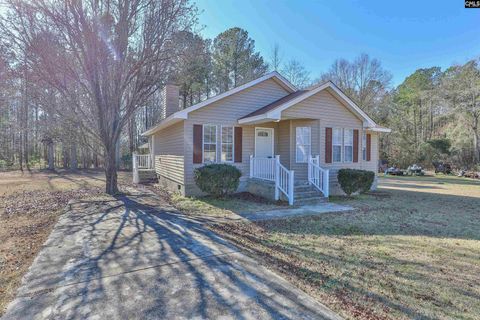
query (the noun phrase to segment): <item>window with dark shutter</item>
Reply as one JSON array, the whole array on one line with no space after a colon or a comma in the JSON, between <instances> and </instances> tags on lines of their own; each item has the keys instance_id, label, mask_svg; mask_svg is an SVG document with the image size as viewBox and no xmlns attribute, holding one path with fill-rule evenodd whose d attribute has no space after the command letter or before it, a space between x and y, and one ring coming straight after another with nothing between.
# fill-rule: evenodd
<instances>
[{"instance_id":1,"label":"window with dark shutter","mask_svg":"<svg viewBox=\"0 0 480 320\"><path fill-rule=\"evenodd\" d=\"M203 161L203 156L202 152L203 144L203 126L201 125L193 125L193 163L202 163Z\"/></svg>"},{"instance_id":2,"label":"window with dark shutter","mask_svg":"<svg viewBox=\"0 0 480 320\"><path fill-rule=\"evenodd\" d=\"M242 161L242 134L243 132L242 127L235 127L234 130L234 162L239 163L243 162Z\"/></svg>"},{"instance_id":3,"label":"window with dark shutter","mask_svg":"<svg viewBox=\"0 0 480 320\"><path fill-rule=\"evenodd\" d=\"M325 128L325 163L332 163L332 128Z\"/></svg>"}]
</instances>

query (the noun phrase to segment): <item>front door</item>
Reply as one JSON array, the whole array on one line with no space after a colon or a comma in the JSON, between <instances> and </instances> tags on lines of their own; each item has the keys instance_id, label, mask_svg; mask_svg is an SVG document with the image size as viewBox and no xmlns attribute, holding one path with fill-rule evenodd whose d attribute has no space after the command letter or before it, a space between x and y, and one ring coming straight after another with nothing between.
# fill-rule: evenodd
<instances>
[{"instance_id":1,"label":"front door","mask_svg":"<svg viewBox=\"0 0 480 320\"><path fill-rule=\"evenodd\" d=\"M274 133L273 128L255 128L255 157L262 158L274 157L274 142L273 135Z\"/></svg>"}]
</instances>

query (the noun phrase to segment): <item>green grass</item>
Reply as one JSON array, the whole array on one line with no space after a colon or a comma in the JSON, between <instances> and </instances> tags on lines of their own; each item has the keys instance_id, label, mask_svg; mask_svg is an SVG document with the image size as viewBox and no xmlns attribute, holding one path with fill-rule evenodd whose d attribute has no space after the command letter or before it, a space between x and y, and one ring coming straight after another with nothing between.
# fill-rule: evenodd
<instances>
[{"instance_id":1,"label":"green grass","mask_svg":"<svg viewBox=\"0 0 480 320\"><path fill-rule=\"evenodd\" d=\"M330 201L351 205L356 209L351 212L324 214L317 216L259 222L254 224L242 223L215 226L217 231L255 255L263 257L264 261L316 298L349 319L480 319L480 183L474 180L440 175L436 177L393 177L381 178L379 192L352 198L337 197Z\"/></svg>"}]
</instances>

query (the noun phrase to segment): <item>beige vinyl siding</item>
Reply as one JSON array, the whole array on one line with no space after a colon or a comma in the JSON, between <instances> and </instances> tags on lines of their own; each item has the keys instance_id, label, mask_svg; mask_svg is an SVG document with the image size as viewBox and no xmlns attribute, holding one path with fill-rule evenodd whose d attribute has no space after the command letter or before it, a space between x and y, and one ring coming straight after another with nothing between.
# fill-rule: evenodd
<instances>
[{"instance_id":1,"label":"beige vinyl siding","mask_svg":"<svg viewBox=\"0 0 480 320\"><path fill-rule=\"evenodd\" d=\"M183 162L184 158L183 156L167 155L156 155L155 158L155 169L156 173L172 181L184 185L184 172L183 168L184 168Z\"/></svg>"},{"instance_id":2,"label":"beige vinyl siding","mask_svg":"<svg viewBox=\"0 0 480 320\"><path fill-rule=\"evenodd\" d=\"M291 131L290 140L290 170L294 170L295 174L295 181L307 181L308 167L307 163L296 163L296 127L311 127L311 154L314 156L319 154L319 120L290 120L290 133Z\"/></svg>"},{"instance_id":3,"label":"beige vinyl siding","mask_svg":"<svg viewBox=\"0 0 480 320\"><path fill-rule=\"evenodd\" d=\"M157 132L154 136L155 164L155 170L157 174L168 179L180 184L184 185L184 136L183 123L181 122Z\"/></svg>"},{"instance_id":4,"label":"beige vinyl siding","mask_svg":"<svg viewBox=\"0 0 480 320\"><path fill-rule=\"evenodd\" d=\"M295 127L309 125L312 127L312 155L320 155L320 165L324 168L330 169L331 188L338 188L337 173L338 169L343 168L354 168L376 171L378 160L378 135L372 133L372 155L370 163L362 160L362 141L361 137L363 124L362 120L353 113L341 102L332 95L327 89L287 109L282 112L282 119L298 119L296 120L291 120L291 134L290 153L291 169L295 170L296 180L307 180L307 166L304 164L295 164ZM325 162L325 127L338 128L359 129L359 163L347 163L343 162L326 164ZM300 119L319 119L316 121L309 121Z\"/></svg>"},{"instance_id":5,"label":"beige vinyl siding","mask_svg":"<svg viewBox=\"0 0 480 320\"><path fill-rule=\"evenodd\" d=\"M278 138L278 145L276 154L280 155L280 162L288 169L290 169L290 145L291 141L290 132L290 121L280 121L278 124L278 129L276 133Z\"/></svg>"},{"instance_id":6,"label":"beige vinyl siding","mask_svg":"<svg viewBox=\"0 0 480 320\"><path fill-rule=\"evenodd\" d=\"M273 79L269 79L243 91L218 101L198 110L191 112L188 119L184 121L185 157L185 176L186 190L187 194L194 194L199 192L193 181L193 172L194 168L202 166L202 164L193 164L193 124L212 124L217 125L219 129L221 125L238 126L237 120L246 115L287 95L289 93ZM242 182L249 177L249 158L254 152L255 127L274 127L274 132L275 146L278 138L277 132L278 123L266 123L268 124L241 126L243 128L242 149L242 163L232 163L242 171ZM217 158L220 159L220 135L217 135Z\"/></svg>"}]
</instances>

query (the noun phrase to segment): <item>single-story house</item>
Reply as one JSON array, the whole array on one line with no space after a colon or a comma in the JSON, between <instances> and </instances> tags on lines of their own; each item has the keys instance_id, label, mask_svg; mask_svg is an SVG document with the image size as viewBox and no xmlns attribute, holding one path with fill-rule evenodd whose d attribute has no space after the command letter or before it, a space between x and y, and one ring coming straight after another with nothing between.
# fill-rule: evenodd
<instances>
[{"instance_id":1,"label":"single-story house","mask_svg":"<svg viewBox=\"0 0 480 320\"><path fill-rule=\"evenodd\" d=\"M271 73L185 109L179 110L179 86L166 85L163 92L163 121L142 134L149 138L150 159L138 159L137 164L142 161L144 168L155 171L161 185L187 196L201 194L194 181L194 169L209 163L228 163L239 168L242 173L239 191L248 191L275 199L283 198L293 203L301 196L319 198L341 193L337 180L337 170L343 168L354 168L377 172L379 133L391 131L378 125L331 81L305 89L298 89L276 71Z\"/></svg>"}]
</instances>

